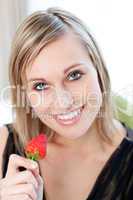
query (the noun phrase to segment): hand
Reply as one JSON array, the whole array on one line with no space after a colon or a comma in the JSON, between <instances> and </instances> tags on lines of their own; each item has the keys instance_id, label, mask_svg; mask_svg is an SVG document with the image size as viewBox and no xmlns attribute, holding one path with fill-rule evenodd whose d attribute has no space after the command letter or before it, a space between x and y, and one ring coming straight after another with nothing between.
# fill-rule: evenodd
<instances>
[{"instance_id":1,"label":"hand","mask_svg":"<svg viewBox=\"0 0 133 200\"><path fill-rule=\"evenodd\" d=\"M42 200L43 194L43 180L39 174L39 168L37 162L23 157L15 154L11 154L9 158L9 161L7 171L5 178L1 179L0 182L0 200ZM19 169L19 167L24 167L26 170L20 172Z\"/></svg>"}]
</instances>

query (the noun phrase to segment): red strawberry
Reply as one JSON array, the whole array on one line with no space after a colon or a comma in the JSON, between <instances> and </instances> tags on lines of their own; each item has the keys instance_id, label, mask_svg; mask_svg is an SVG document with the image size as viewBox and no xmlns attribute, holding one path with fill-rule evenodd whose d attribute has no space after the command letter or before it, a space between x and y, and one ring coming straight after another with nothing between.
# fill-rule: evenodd
<instances>
[{"instance_id":1,"label":"red strawberry","mask_svg":"<svg viewBox=\"0 0 133 200\"><path fill-rule=\"evenodd\" d=\"M40 159L43 159L44 158L46 154L47 138L45 134L44 133L40 133L39 135L33 138L32 139L26 146L25 148L25 152L28 159L29 158L33 160L37 160L36 161Z\"/></svg>"}]
</instances>

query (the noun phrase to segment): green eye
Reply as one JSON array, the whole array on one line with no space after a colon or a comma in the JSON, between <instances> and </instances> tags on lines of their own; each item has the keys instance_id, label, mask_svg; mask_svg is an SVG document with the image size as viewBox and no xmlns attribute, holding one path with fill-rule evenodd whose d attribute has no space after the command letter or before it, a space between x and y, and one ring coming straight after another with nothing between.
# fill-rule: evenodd
<instances>
[{"instance_id":1,"label":"green eye","mask_svg":"<svg viewBox=\"0 0 133 200\"><path fill-rule=\"evenodd\" d=\"M78 70L74 70L76 71L71 72L68 77L73 77L72 78L72 81L73 79L76 80L77 80L81 78L84 73ZM71 78L69 79L70 81Z\"/></svg>"},{"instance_id":2,"label":"green eye","mask_svg":"<svg viewBox=\"0 0 133 200\"><path fill-rule=\"evenodd\" d=\"M74 70L76 71L70 72L70 74L68 76L69 80L77 80L81 78L83 78L81 77L85 74L79 70ZM40 83L35 83L35 85L33 87L34 90L39 91L46 90L47 88L47 84L46 84L43 82L38 82Z\"/></svg>"},{"instance_id":3,"label":"green eye","mask_svg":"<svg viewBox=\"0 0 133 200\"><path fill-rule=\"evenodd\" d=\"M34 90L39 91L41 91L45 89L45 83L41 82L43 83L36 83L34 86Z\"/></svg>"}]
</instances>

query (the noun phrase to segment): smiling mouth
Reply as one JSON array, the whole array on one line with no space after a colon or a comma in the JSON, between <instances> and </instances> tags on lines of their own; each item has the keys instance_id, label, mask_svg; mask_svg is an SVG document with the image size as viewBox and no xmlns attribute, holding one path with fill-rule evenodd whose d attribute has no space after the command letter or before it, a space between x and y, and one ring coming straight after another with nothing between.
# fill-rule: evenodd
<instances>
[{"instance_id":1,"label":"smiling mouth","mask_svg":"<svg viewBox=\"0 0 133 200\"><path fill-rule=\"evenodd\" d=\"M62 113L56 114L50 114L55 117L59 116L68 115L71 113L78 111L76 110L81 110L84 106L83 104L81 107L73 109L72 111Z\"/></svg>"},{"instance_id":2,"label":"smiling mouth","mask_svg":"<svg viewBox=\"0 0 133 200\"><path fill-rule=\"evenodd\" d=\"M68 125L73 124L79 121L82 111L84 107L85 106L83 106L79 108L74 110L73 112L70 112L66 114L54 115L53 118L59 123L63 125Z\"/></svg>"},{"instance_id":3,"label":"smiling mouth","mask_svg":"<svg viewBox=\"0 0 133 200\"><path fill-rule=\"evenodd\" d=\"M65 121L71 120L76 117L80 115L85 106L86 105L82 105L81 107L74 109L70 112L58 114L54 114L44 113L43 116L45 116L46 119L48 116L48 118L57 120L57 119Z\"/></svg>"}]
</instances>

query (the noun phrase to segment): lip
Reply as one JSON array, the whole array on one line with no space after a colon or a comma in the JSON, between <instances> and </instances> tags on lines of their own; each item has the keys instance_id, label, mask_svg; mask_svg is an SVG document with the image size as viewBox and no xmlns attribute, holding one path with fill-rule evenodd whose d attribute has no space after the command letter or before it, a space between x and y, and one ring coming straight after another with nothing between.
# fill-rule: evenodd
<instances>
[{"instance_id":1,"label":"lip","mask_svg":"<svg viewBox=\"0 0 133 200\"><path fill-rule=\"evenodd\" d=\"M58 124L59 123L61 125L65 126L72 125L76 123L80 120L82 112L84 108L84 104L83 106L79 108L74 110L75 111L79 109L80 109L80 114L75 117L71 119L65 119L61 120L63 119L58 119L57 116L58 115L54 116L54 118Z\"/></svg>"},{"instance_id":2,"label":"lip","mask_svg":"<svg viewBox=\"0 0 133 200\"><path fill-rule=\"evenodd\" d=\"M55 118L59 115L63 115L68 114L75 111L83 108L84 106L85 105L80 106L82 107L76 108L68 112L64 113L57 114L53 114L53 115Z\"/></svg>"}]
</instances>

